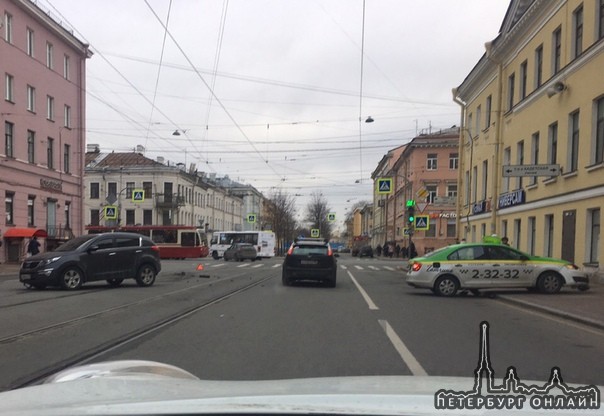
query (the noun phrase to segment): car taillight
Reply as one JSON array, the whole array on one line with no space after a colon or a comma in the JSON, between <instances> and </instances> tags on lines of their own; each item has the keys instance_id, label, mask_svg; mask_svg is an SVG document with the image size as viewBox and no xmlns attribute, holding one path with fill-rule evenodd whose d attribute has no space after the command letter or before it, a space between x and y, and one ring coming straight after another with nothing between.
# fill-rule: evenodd
<instances>
[{"instance_id":1,"label":"car taillight","mask_svg":"<svg viewBox=\"0 0 604 416\"><path fill-rule=\"evenodd\" d=\"M330 246L329 248L328 246L328 251L327 255L329 256L333 256L333 251Z\"/></svg>"},{"instance_id":2,"label":"car taillight","mask_svg":"<svg viewBox=\"0 0 604 416\"><path fill-rule=\"evenodd\" d=\"M414 262L411 267L412 271L416 272L420 270L422 266L422 264L417 262Z\"/></svg>"},{"instance_id":3,"label":"car taillight","mask_svg":"<svg viewBox=\"0 0 604 416\"><path fill-rule=\"evenodd\" d=\"M293 252L293 244L288 250L287 255L291 255Z\"/></svg>"}]
</instances>

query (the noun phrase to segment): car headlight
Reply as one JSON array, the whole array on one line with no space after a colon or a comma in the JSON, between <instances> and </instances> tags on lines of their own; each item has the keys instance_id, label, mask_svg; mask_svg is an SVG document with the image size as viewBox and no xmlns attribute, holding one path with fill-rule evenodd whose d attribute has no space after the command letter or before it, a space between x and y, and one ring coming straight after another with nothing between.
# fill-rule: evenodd
<instances>
[{"instance_id":1,"label":"car headlight","mask_svg":"<svg viewBox=\"0 0 604 416\"><path fill-rule=\"evenodd\" d=\"M62 257L61 256L58 256L44 260L43 265L45 266L57 261L58 260Z\"/></svg>"},{"instance_id":2,"label":"car headlight","mask_svg":"<svg viewBox=\"0 0 604 416\"><path fill-rule=\"evenodd\" d=\"M577 265L573 264L567 264L564 266L568 269L573 270L579 270L579 267Z\"/></svg>"}]
</instances>

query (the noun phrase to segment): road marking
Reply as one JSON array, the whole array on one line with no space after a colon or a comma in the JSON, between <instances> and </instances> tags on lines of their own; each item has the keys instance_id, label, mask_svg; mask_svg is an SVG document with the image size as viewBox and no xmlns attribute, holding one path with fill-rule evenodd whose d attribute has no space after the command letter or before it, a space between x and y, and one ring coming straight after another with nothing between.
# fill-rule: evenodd
<instances>
[{"instance_id":1,"label":"road marking","mask_svg":"<svg viewBox=\"0 0 604 416\"><path fill-rule=\"evenodd\" d=\"M363 267L358 265L353 266L359 270L363 270Z\"/></svg>"},{"instance_id":2,"label":"road marking","mask_svg":"<svg viewBox=\"0 0 604 416\"><path fill-rule=\"evenodd\" d=\"M341 265L341 267L343 270L347 270L347 267L345 265Z\"/></svg>"},{"instance_id":3,"label":"road marking","mask_svg":"<svg viewBox=\"0 0 604 416\"><path fill-rule=\"evenodd\" d=\"M250 267L254 268L258 268L263 266L263 264L257 264Z\"/></svg>"},{"instance_id":4,"label":"road marking","mask_svg":"<svg viewBox=\"0 0 604 416\"><path fill-rule=\"evenodd\" d=\"M395 269L389 266L384 266L384 269L391 271L394 271Z\"/></svg>"},{"instance_id":5,"label":"road marking","mask_svg":"<svg viewBox=\"0 0 604 416\"><path fill-rule=\"evenodd\" d=\"M280 267L283 265L281 264L276 264L271 267L274 268Z\"/></svg>"},{"instance_id":6,"label":"road marking","mask_svg":"<svg viewBox=\"0 0 604 416\"><path fill-rule=\"evenodd\" d=\"M427 376L427 373L416 359L390 325L387 320L379 320L380 325L381 325L394 347L401 357L414 376Z\"/></svg>"},{"instance_id":7,"label":"road marking","mask_svg":"<svg viewBox=\"0 0 604 416\"><path fill-rule=\"evenodd\" d=\"M370 265L371 266L367 266L371 269L374 270L380 270L378 267Z\"/></svg>"},{"instance_id":8,"label":"road marking","mask_svg":"<svg viewBox=\"0 0 604 416\"><path fill-rule=\"evenodd\" d=\"M218 264L214 264L209 267L211 267L215 268L220 267L222 267L226 265L225 263L220 263Z\"/></svg>"},{"instance_id":9,"label":"road marking","mask_svg":"<svg viewBox=\"0 0 604 416\"><path fill-rule=\"evenodd\" d=\"M348 274L357 288L368 305L368 306L370 310L379 310L379 309L372 300L366 292L360 285L353 276L349 270Z\"/></svg>"},{"instance_id":10,"label":"road marking","mask_svg":"<svg viewBox=\"0 0 604 416\"><path fill-rule=\"evenodd\" d=\"M251 263L242 263L241 265L237 266L238 268L247 267L251 265Z\"/></svg>"}]
</instances>

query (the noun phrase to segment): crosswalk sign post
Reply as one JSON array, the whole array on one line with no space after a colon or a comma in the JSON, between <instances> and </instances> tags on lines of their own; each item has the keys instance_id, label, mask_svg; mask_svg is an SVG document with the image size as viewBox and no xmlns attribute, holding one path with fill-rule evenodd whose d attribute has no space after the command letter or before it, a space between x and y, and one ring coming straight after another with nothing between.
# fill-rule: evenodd
<instances>
[{"instance_id":1,"label":"crosswalk sign post","mask_svg":"<svg viewBox=\"0 0 604 416\"><path fill-rule=\"evenodd\" d=\"M110 219L114 220L117 219L117 208L118 207L109 205L104 207L104 211L105 217L106 219Z\"/></svg>"},{"instance_id":2,"label":"crosswalk sign post","mask_svg":"<svg viewBox=\"0 0 604 416\"><path fill-rule=\"evenodd\" d=\"M132 202L144 202L145 198L145 193L144 189L134 189L132 192Z\"/></svg>"},{"instance_id":3,"label":"crosswalk sign post","mask_svg":"<svg viewBox=\"0 0 604 416\"><path fill-rule=\"evenodd\" d=\"M414 228L417 230L424 230L424 231L429 229L429 216L427 215L417 215L415 218L415 223Z\"/></svg>"},{"instance_id":4,"label":"crosswalk sign post","mask_svg":"<svg viewBox=\"0 0 604 416\"><path fill-rule=\"evenodd\" d=\"M377 193L380 194L391 194L393 191L392 182L392 178L379 178L377 181Z\"/></svg>"}]
</instances>

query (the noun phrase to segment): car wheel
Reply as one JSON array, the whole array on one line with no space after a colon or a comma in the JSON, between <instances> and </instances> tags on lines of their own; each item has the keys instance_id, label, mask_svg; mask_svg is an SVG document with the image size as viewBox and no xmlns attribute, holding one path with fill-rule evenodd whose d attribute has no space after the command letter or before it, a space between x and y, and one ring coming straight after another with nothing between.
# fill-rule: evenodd
<instances>
[{"instance_id":1,"label":"car wheel","mask_svg":"<svg viewBox=\"0 0 604 416\"><path fill-rule=\"evenodd\" d=\"M136 281L139 286L146 287L153 285L156 277L156 273L155 269L152 265L148 264L143 264L139 269L137 274Z\"/></svg>"},{"instance_id":2,"label":"car wheel","mask_svg":"<svg viewBox=\"0 0 604 416\"><path fill-rule=\"evenodd\" d=\"M453 276L445 275L438 278L435 283L434 288L434 292L439 296L449 297L454 296L457 292L459 288L459 283L457 279Z\"/></svg>"},{"instance_id":3,"label":"car wheel","mask_svg":"<svg viewBox=\"0 0 604 416\"><path fill-rule=\"evenodd\" d=\"M72 266L65 269L61 272L60 283L62 288L68 290L75 290L81 288L83 281L83 274L79 268Z\"/></svg>"},{"instance_id":4,"label":"car wheel","mask_svg":"<svg viewBox=\"0 0 604 416\"><path fill-rule=\"evenodd\" d=\"M111 279L107 279L107 283L112 287L119 287L122 283L124 279L122 278L115 278Z\"/></svg>"},{"instance_id":5,"label":"car wheel","mask_svg":"<svg viewBox=\"0 0 604 416\"><path fill-rule=\"evenodd\" d=\"M217 260L218 258L219 260L219 256L217 252L217 251L213 251L212 254L213 259Z\"/></svg>"},{"instance_id":6,"label":"car wheel","mask_svg":"<svg viewBox=\"0 0 604 416\"><path fill-rule=\"evenodd\" d=\"M563 281L561 277L557 274L552 272L546 272L541 275L538 280L537 285L539 291L543 293L550 294L558 293L561 289L563 285Z\"/></svg>"}]
</instances>

